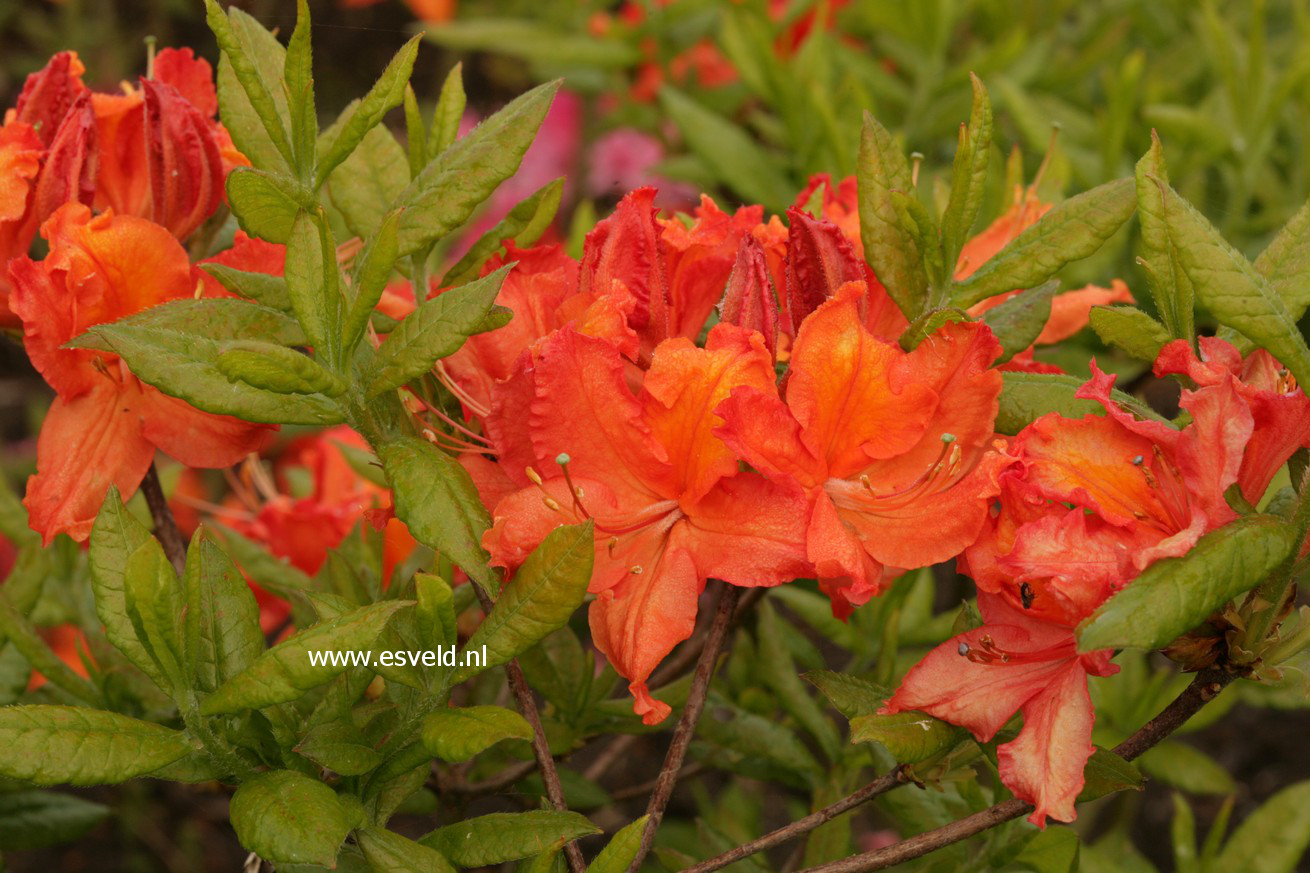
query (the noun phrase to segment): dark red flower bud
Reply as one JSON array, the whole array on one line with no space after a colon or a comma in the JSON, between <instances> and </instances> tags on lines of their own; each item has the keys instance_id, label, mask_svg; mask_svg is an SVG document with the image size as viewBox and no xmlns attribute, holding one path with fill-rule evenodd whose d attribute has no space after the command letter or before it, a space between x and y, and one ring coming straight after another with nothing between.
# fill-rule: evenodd
<instances>
[{"instance_id":1,"label":"dark red flower bud","mask_svg":"<svg viewBox=\"0 0 1310 873\"><path fill-rule=\"evenodd\" d=\"M771 355L776 359L779 314L777 297L763 247L753 235L745 234L741 240L720 308L721 321L760 332Z\"/></svg>"},{"instance_id":2,"label":"dark red flower bud","mask_svg":"<svg viewBox=\"0 0 1310 873\"><path fill-rule=\"evenodd\" d=\"M87 90L81 80L84 68L75 52L63 51L54 55L43 69L28 76L12 113L12 118L31 125L46 146L51 145L64 118L74 103Z\"/></svg>"},{"instance_id":3,"label":"dark red flower bud","mask_svg":"<svg viewBox=\"0 0 1310 873\"><path fill-rule=\"evenodd\" d=\"M614 296L630 325L646 342L642 344L649 347L668 336L668 285L660 244L660 231L653 202L657 189L647 187L633 190L623 198L612 215L599 223L586 237L581 264L580 292Z\"/></svg>"},{"instance_id":4,"label":"dark red flower bud","mask_svg":"<svg viewBox=\"0 0 1310 873\"><path fill-rule=\"evenodd\" d=\"M145 143L153 209L152 220L170 230L179 240L188 237L221 204L225 175L221 155L214 131L214 123L173 86L155 81L142 79L145 114Z\"/></svg>"},{"instance_id":5,"label":"dark red flower bud","mask_svg":"<svg viewBox=\"0 0 1310 873\"><path fill-rule=\"evenodd\" d=\"M866 280L866 272L849 241L838 227L831 222L814 218L804 211L793 207L787 212L790 228L788 246L785 294L783 298L783 328L793 336L804 318L835 293L846 282Z\"/></svg>"},{"instance_id":6,"label":"dark red flower bud","mask_svg":"<svg viewBox=\"0 0 1310 873\"><path fill-rule=\"evenodd\" d=\"M94 200L98 159L96 121L90 93L86 92L76 99L63 116L49 144L49 149L36 185L27 222L32 232L61 205L70 202L79 202L90 206Z\"/></svg>"}]
</instances>

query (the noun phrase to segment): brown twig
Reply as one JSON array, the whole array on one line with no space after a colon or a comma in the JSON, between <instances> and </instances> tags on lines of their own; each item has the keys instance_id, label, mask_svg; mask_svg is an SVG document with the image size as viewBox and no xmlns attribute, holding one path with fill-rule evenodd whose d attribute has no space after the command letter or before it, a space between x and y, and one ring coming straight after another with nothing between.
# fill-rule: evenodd
<instances>
[{"instance_id":1,"label":"brown twig","mask_svg":"<svg viewBox=\"0 0 1310 873\"><path fill-rule=\"evenodd\" d=\"M909 838L891 846L810 868L800 873L861 873L884 869L922 856L1030 812L1034 808L1023 800L1012 798L982 811L939 828ZM1128 761L1134 759L1163 740L1217 695L1234 678L1233 674L1220 670L1200 672L1184 691L1154 718L1113 750Z\"/></svg>"},{"instance_id":2,"label":"brown twig","mask_svg":"<svg viewBox=\"0 0 1310 873\"><path fill-rule=\"evenodd\" d=\"M738 588L720 582L720 592L714 618L697 662L687 701L677 724L653 792L648 803L646 812L648 817L637 853L627 869L627 873L637 873L650 850L660 823L677 782L679 774L707 696L709 683L728 632L738 599Z\"/></svg>"},{"instance_id":3,"label":"brown twig","mask_svg":"<svg viewBox=\"0 0 1310 873\"><path fill-rule=\"evenodd\" d=\"M610 792L610 797L614 802L647 795L657 786L658 777L639 784L620 788ZM701 762L694 762L682 768L677 775L677 781L681 782L693 776L698 775L708 769L707 765Z\"/></svg>"},{"instance_id":4,"label":"brown twig","mask_svg":"<svg viewBox=\"0 0 1310 873\"><path fill-rule=\"evenodd\" d=\"M477 795L492 794L500 791L521 780L537 768L537 764L535 760L518 762L507 767L499 773L483 781L470 783L455 781L450 784L444 784L440 786L442 791L463 795Z\"/></svg>"},{"instance_id":5,"label":"brown twig","mask_svg":"<svg viewBox=\"0 0 1310 873\"><path fill-rule=\"evenodd\" d=\"M752 841L686 869L681 873L710 873L742 859L784 843L808 833L844 813L910 780L907 766L902 765L879 777L850 795L805 817Z\"/></svg>"},{"instance_id":6,"label":"brown twig","mask_svg":"<svg viewBox=\"0 0 1310 873\"><path fill-rule=\"evenodd\" d=\"M140 487L148 506L154 525L154 534L159 541L166 555L179 574L184 573L186 547L180 531L177 526L172 512L168 504L159 479L156 467L152 462L146 473Z\"/></svg>"},{"instance_id":7,"label":"brown twig","mask_svg":"<svg viewBox=\"0 0 1310 873\"><path fill-rule=\"evenodd\" d=\"M701 635L689 641L675 654L664 662L652 677L648 685L653 688L658 688L681 677L696 664L705 645L707 636ZM737 605L728 628L735 628L746 615L768 592L770 588L758 587L740 592Z\"/></svg>"},{"instance_id":8,"label":"brown twig","mask_svg":"<svg viewBox=\"0 0 1310 873\"><path fill-rule=\"evenodd\" d=\"M549 801L556 810L565 811L567 807L559 777L540 719L535 700L517 660L511 660L505 664L505 670L521 714L528 721L533 733L532 745L537 766L540 771ZM571 873L585 873L586 863L576 842L569 842L563 847ZM494 604L480 586L474 582L474 588L485 614L490 615Z\"/></svg>"}]
</instances>

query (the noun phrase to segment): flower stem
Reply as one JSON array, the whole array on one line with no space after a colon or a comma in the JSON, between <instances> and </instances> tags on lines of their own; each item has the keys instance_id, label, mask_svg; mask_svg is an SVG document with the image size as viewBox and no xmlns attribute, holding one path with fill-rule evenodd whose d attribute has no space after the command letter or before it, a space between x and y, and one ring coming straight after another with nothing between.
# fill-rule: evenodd
<instances>
[{"instance_id":1,"label":"flower stem","mask_svg":"<svg viewBox=\"0 0 1310 873\"><path fill-rule=\"evenodd\" d=\"M720 582L721 589L715 616L698 659L688 698L678 722L653 792L648 803L646 813L648 817L637 852L626 873L637 873L651 848L658 828L671 797L706 699L710 680L729 630L738 598L738 588Z\"/></svg>"},{"instance_id":2,"label":"flower stem","mask_svg":"<svg viewBox=\"0 0 1310 873\"><path fill-rule=\"evenodd\" d=\"M166 555L180 576L184 572L186 547L171 510L164 495L156 467L153 462L146 473L140 487L149 508L154 525L154 534L159 541Z\"/></svg>"},{"instance_id":3,"label":"flower stem","mask_svg":"<svg viewBox=\"0 0 1310 873\"><path fill-rule=\"evenodd\" d=\"M520 712L531 727L533 734L532 745L538 768L541 773L549 801L556 810L565 811L567 807L559 777L540 719L535 700L517 660L512 660L504 665L511 689L516 699ZM586 863L576 842L569 842L563 847L571 873L585 873ZM475 583L471 583L485 613L489 616L494 605L489 596Z\"/></svg>"},{"instance_id":4,"label":"flower stem","mask_svg":"<svg viewBox=\"0 0 1310 873\"><path fill-rule=\"evenodd\" d=\"M1023 800L1013 798L939 828L914 836L888 847L852 856L842 860L810 868L800 873L861 873L884 869L925 855L1030 812L1034 808ZM1181 694L1154 718L1113 750L1128 761L1134 759L1163 740L1217 695L1236 676L1223 670L1208 670L1199 673Z\"/></svg>"}]
</instances>

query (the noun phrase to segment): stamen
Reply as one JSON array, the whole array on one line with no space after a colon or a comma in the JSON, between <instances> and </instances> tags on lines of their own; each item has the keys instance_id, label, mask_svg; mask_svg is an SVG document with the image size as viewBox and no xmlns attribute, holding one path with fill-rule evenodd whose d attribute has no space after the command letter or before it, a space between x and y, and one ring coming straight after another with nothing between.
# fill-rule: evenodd
<instances>
[{"instance_id":1,"label":"stamen","mask_svg":"<svg viewBox=\"0 0 1310 873\"><path fill-rule=\"evenodd\" d=\"M1144 457L1141 455L1137 455L1131 461L1133 465L1137 466L1141 466L1144 461Z\"/></svg>"},{"instance_id":2,"label":"stamen","mask_svg":"<svg viewBox=\"0 0 1310 873\"><path fill-rule=\"evenodd\" d=\"M560 511L562 506L553 498L547 495L543 499L543 504L553 511Z\"/></svg>"},{"instance_id":3,"label":"stamen","mask_svg":"<svg viewBox=\"0 0 1310 873\"><path fill-rule=\"evenodd\" d=\"M639 565L635 565L630 568L629 572L634 575L641 575L644 571L643 566Z\"/></svg>"},{"instance_id":4,"label":"stamen","mask_svg":"<svg viewBox=\"0 0 1310 873\"><path fill-rule=\"evenodd\" d=\"M561 452L556 457L555 462L562 469L563 476L571 494L574 508L585 518L593 518L581 502L583 490L572 482L568 466L572 458L567 453Z\"/></svg>"},{"instance_id":5,"label":"stamen","mask_svg":"<svg viewBox=\"0 0 1310 873\"><path fill-rule=\"evenodd\" d=\"M542 478L532 466L527 466L525 469L525 476L533 483L538 486L542 486L543 482Z\"/></svg>"},{"instance_id":6,"label":"stamen","mask_svg":"<svg viewBox=\"0 0 1310 873\"><path fill-rule=\"evenodd\" d=\"M917 185L920 169L925 157L923 153L915 151L911 153L910 157L912 162L911 188L915 188Z\"/></svg>"},{"instance_id":7,"label":"stamen","mask_svg":"<svg viewBox=\"0 0 1310 873\"><path fill-rule=\"evenodd\" d=\"M971 649L968 643L961 641L958 646L957 650L959 655L962 656L967 657Z\"/></svg>"}]
</instances>

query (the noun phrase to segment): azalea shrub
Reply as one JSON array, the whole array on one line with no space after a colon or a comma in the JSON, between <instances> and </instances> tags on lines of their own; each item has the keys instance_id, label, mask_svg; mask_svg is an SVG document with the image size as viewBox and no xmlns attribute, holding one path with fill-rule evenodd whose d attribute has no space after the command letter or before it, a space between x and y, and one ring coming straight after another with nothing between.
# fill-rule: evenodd
<instances>
[{"instance_id":1,"label":"azalea shrub","mask_svg":"<svg viewBox=\"0 0 1310 873\"><path fill-rule=\"evenodd\" d=\"M285 34L206 0L218 65L183 47L151 51L146 75L112 93L90 88L80 55L62 50L29 76L0 128L0 319L51 391L26 485L0 493L0 850L25 850L76 841L114 809L113 797L51 786L186 786L178 796L218 798L249 870L442 871L517 863L525 872L770 871L1152 869L1123 826L1148 778L1175 787L1171 839L1178 870L1293 871L1310 842L1310 784L1290 774L1228 827L1239 786L1210 755L1176 737L1222 719L1236 706L1306 708L1310 610L1297 599L1310 548L1310 349L1298 324L1310 303L1310 206L1300 208L1251 261L1172 185L1165 141L1151 132L1131 173L1056 199L1042 186L1055 152L1027 177L1017 159L1002 174L988 76L970 76L953 158L906 154L917 128L852 113L830 131L831 171L759 177L757 148L740 129L705 139L707 106L649 80L695 152L713 140L733 202L642 171L618 192L607 169L590 195L614 197L609 214L558 214L578 181L529 172L585 148L549 126L570 96L551 79L475 120L456 65L430 104L410 84L422 35L408 40L369 90L321 128L308 3ZM764 44L787 60L832 40L826 5L802 19L768 5L785 37ZM1081 278L1105 247L1132 239L1132 271ZM751 74L696 41L686 62L706 77ZM1194 800L1227 795L1199 846ZM597 162L643 147L631 139L586 146Z\"/></svg>"}]
</instances>

